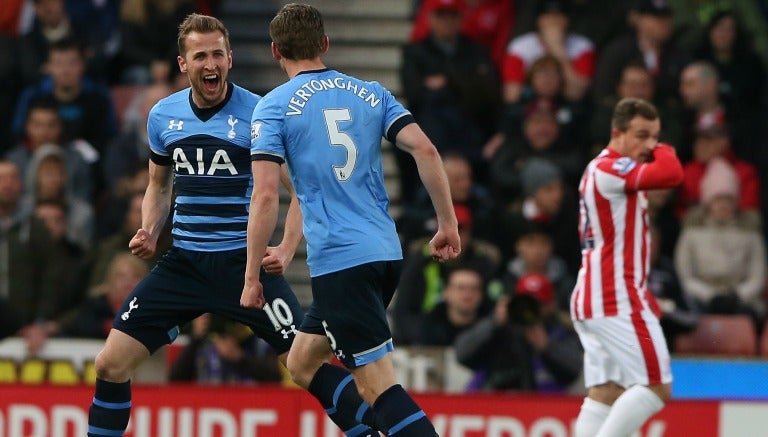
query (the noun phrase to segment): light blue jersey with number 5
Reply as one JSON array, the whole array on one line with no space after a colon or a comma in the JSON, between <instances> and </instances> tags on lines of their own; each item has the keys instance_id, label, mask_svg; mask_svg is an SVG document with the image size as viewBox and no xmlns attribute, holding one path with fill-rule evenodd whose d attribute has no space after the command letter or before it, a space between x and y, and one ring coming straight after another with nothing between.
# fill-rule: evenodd
<instances>
[{"instance_id":1,"label":"light blue jersey with number 5","mask_svg":"<svg viewBox=\"0 0 768 437\"><path fill-rule=\"evenodd\" d=\"M251 128L251 159L266 159L286 162L301 206L311 276L318 276L370 262L402 259L402 251L394 223L388 212L389 200L384 184L382 165L381 143L383 135L392 141L402 127L414 121L411 115L383 86L375 82L367 82L327 69L301 73L269 93L257 105L253 114Z\"/></svg>"}]
</instances>

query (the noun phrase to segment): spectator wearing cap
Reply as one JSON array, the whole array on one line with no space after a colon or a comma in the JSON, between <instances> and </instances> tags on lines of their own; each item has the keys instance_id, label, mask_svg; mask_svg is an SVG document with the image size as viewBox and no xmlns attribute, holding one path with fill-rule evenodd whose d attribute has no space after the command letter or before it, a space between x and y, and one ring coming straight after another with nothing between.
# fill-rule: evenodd
<instances>
[{"instance_id":1,"label":"spectator wearing cap","mask_svg":"<svg viewBox=\"0 0 768 437\"><path fill-rule=\"evenodd\" d=\"M568 31L569 0L541 0L536 2L537 6L536 17L536 30L516 37L509 43L502 66L503 98L506 103L516 102L521 98L527 72L536 60L547 54L556 58L562 64L564 79L564 95L568 100L577 101L583 98L590 85L594 71L595 51L592 43L587 37Z\"/></svg>"},{"instance_id":2,"label":"spectator wearing cap","mask_svg":"<svg viewBox=\"0 0 768 437\"><path fill-rule=\"evenodd\" d=\"M476 372L468 390L535 390L541 392L566 392L577 379L581 372L583 355L579 340L566 313L558 310L552 284L545 274L531 273L521 276L511 291L497 301L493 314L483 319L458 335L454 343L457 358L460 363Z\"/></svg>"},{"instance_id":3,"label":"spectator wearing cap","mask_svg":"<svg viewBox=\"0 0 768 437\"><path fill-rule=\"evenodd\" d=\"M442 300L428 313L422 316L416 344L428 346L451 346L457 335L474 325L477 321L490 313L491 306L490 301L486 296L484 278L480 271L472 267L456 266L447 274L446 283L442 293Z\"/></svg>"},{"instance_id":4,"label":"spectator wearing cap","mask_svg":"<svg viewBox=\"0 0 768 437\"><path fill-rule=\"evenodd\" d=\"M593 100L596 105L605 99L614 96L623 68L630 63L638 63L645 66L653 77L656 84L654 103L658 106L676 107L679 100L677 90L681 71L689 61L691 55L686 51L680 49L671 41L673 28L672 11L666 0L632 0L628 17L629 22L635 32L619 38L606 46L601 52L597 63L593 89ZM670 122L665 119L665 125Z\"/></svg>"},{"instance_id":5,"label":"spectator wearing cap","mask_svg":"<svg viewBox=\"0 0 768 437\"><path fill-rule=\"evenodd\" d=\"M761 221L758 212L741 210L738 205L739 189L739 179L736 170L724 158L714 158L708 165L701 182L702 204L689 212L685 219L682 232L675 251L675 264L684 292L696 301L704 313L727 314L748 314L753 317L759 331L765 315L765 303L763 297L766 275L766 264L765 245L761 233Z\"/></svg>"},{"instance_id":6,"label":"spectator wearing cap","mask_svg":"<svg viewBox=\"0 0 768 437\"><path fill-rule=\"evenodd\" d=\"M406 45L403 50L403 60L400 73L405 98L412 113L419 124L441 153L459 153L469 160L477 176L483 176L481 154L483 146L495 130L501 105L499 76L488 51L483 45L470 40L460 32L464 7L463 0L426 0L426 5L429 9L430 34L424 40ZM396 156L400 170L404 199L411 200L420 185L415 165L408 154L396 148Z\"/></svg>"},{"instance_id":7,"label":"spectator wearing cap","mask_svg":"<svg viewBox=\"0 0 768 437\"><path fill-rule=\"evenodd\" d=\"M534 224L541 227L549 233L554 243L554 253L565 261L571 274L575 274L580 264L580 246L577 229L578 218L576 214L578 210L574 193L563 184L562 174L556 165L544 159L534 158L527 161L520 172L522 191L522 197L505 204L495 216L496 220L492 226L497 232L497 241L507 262L516 256L515 247L522 230Z\"/></svg>"},{"instance_id":8,"label":"spectator wearing cap","mask_svg":"<svg viewBox=\"0 0 768 437\"><path fill-rule=\"evenodd\" d=\"M506 289L514 289L520 287L522 279L531 275L538 275L546 278L546 288L542 289L542 292L546 291L547 297L546 301L552 301L561 310L567 312L569 308L571 292L575 283L574 276L568 272L568 268L564 260L554 254L554 242L546 227L535 223L530 223L519 230L519 236L515 244L515 257L507 263L502 279Z\"/></svg>"},{"instance_id":9,"label":"spectator wearing cap","mask_svg":"<svg viewBox=\"0 0 768 437\"><path fill-rule=\"evenodd\" d=\"M493 244L473 237L473 214L469 208L461 204L454 204L454 209L457 217L462 245L462 252L456 259L442 263L432 259L428 245L429 237L412 242L406 251L407 255L405 259L398 292L394 301L390 307L393 325L393 340L401 344L412 344L419 341L423 317L434 309L437 304L443 300L443 292L448 280L448 274L458 266L474 269L481 274L485 285L485 295L492 300L498 297L500 285L499 275L501 267L501 256L499 248Z\"/></svg>"},{"instance_id":10,"label":"spectator wearing cap","mask_svg":"<svg viewBox=\"0 0 768 437\"><path fill-rule=\"evenodd\" d=\"M744 210L760 210L760 181L757 169L754 165L737 157L731 148L730 132L723 126L714 125L697 129L693 147L693 160L683 165L684 179L680 189L676 213L679 218L683 217L689 208L702 202L702 182L710 162L719 158L725 159L735 170L738 180L738 206Z\"/></svg>"}]
</instances>

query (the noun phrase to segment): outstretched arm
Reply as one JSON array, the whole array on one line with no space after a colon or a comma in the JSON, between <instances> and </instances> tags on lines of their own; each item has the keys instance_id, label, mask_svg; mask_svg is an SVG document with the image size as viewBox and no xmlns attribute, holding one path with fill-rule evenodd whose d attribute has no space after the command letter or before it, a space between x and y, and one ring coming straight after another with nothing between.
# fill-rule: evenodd
<instances>
[{"instance_id":1,"label":"outstretched arm","mask_svg":"<svg viewBox=\"0 0 768 437\"><path fill-rule=\"evenodd\" d=\"M443 261L457 257L461 250L457 221L453 207L447 178L437 149L416 123L410 123L397 132L396 141L397 146L412 155L416 162L420 177L430 197L437 214L438 228L437 232L430 243L431 255L437 259Z\"/></svg>"},{"instance_id":2,"label":"outstretched arm","mask_svg":"<svg viewBox=\"0 0 768 437\"><path fill-rule=\"evenodd\" d=\"M247 257L244 288L241 297L241 306L261 309L265 302L262 286L260 282L260 271L270 238L276 226L279 203L278 185L280 178L280 164L272 161L258 160L252 162L252 170L254 182L250 206L247 230Z\"/></svg>"}]
</instances>

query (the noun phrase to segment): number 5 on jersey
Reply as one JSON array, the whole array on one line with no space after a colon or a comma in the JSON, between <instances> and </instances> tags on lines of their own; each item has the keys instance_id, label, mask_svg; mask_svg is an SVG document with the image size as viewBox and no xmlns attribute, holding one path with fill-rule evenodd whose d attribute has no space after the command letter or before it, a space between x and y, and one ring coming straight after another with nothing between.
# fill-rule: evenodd
<instances>
[{"instance_id":1,"label":"number 5 on jersey","mask_svg":"<svg viewBox=\"0 0 768 437\"><path fill-rule=\"evenodd\" d=\"M345 147L347 154L346 162L341 166L334 165L333 168L336 178L342 182L347 181L350 177L355 167L357 159L357 148L352 138L346 133L339 129L338 123L342 121L350 121L352 120L349 108L341 109L325 109L323 112L331 146Z\"/></svg>"}]
</instances>

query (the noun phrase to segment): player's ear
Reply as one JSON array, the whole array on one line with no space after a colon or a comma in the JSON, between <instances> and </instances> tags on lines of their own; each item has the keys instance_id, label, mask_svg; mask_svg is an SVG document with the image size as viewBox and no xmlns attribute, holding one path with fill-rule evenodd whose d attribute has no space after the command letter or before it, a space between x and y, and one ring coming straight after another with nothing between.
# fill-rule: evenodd
<instances>
[{"instance_id":1,"label":"player's ear","mask_svg":"<svg viewBox=\"0 0 768 437\"><path fill-rule=\"evenodd\" d=\"M180 71L183 73L187 73L187 66L185 60L182 56L177 56L177 60L179 67Z\"/></svg>"},{"instance_id":2,"label":"player's ear","mask_svg":"<svg viewBox=\"0 0 768 437\"><path fill-rule=\"evenodd\" d=\"M323 41L321 49L321 54L324 54L328 51L329 47L329 37L326 35L325 34Z\"/></svg>"},{"instance_id":3,"label":"player's ear","mask_svg":"<svg viewBox=\"0 0 768 437\"><path fill-rule=\"evenodd\" d=\"M271 44L271 49L273 58L278 61L282 59L282 55L281 55L277 46L273 41Z\"/></svg>"}]
</instances>

